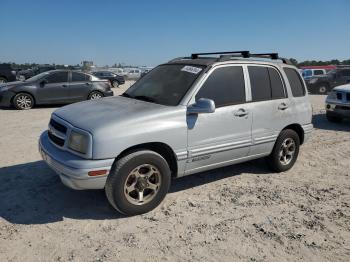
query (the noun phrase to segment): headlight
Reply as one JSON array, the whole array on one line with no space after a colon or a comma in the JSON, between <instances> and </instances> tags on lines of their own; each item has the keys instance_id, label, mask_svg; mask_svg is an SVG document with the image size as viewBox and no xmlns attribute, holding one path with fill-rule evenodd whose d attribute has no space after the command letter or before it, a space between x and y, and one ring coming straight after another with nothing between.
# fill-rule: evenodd
<instances>
[{"instance_id":1,"label":"headlight","mask_svg":"<svg viewBox=\"0 0 350 262\"><path fill-rule=\"evenodd\" d=\"M77 132L73 131L72 131L69 138L69 142L68 147L73 150L78 152L84 154L87 152L88 146L88 138L87 136Z\"/></svg>"},{"instance_id":2,"label":"headlight","mask_svg":"<svg viewBox=\"0 0 350 262\"><path fill-rule=\"evenodd\" d=\"M318 79L316 78L312 78L314 79L310 79L309 82L311 84L312 84L316 83Z\"/></svg>"},{"instance_id":3,"label":"headlight","mask_svg":"<svg viewBox=\"0 0 350 262\"><path fill-rule=\"evenodd\" d=\"M26 80L25 79L25 76L23 75L18 75L16 76L17 80L22 81Z\"/></svg>"}]
</instances>

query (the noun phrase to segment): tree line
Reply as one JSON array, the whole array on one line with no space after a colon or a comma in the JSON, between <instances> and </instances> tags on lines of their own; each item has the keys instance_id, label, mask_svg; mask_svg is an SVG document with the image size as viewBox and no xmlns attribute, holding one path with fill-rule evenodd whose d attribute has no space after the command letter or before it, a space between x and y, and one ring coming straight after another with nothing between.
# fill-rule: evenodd
<instances>
[{"instance_id":1,"label":"tree line","mask_svg":"<svg viewBox=\"0 0 350 262\"><path fill-rule=\"evenodd\" d=\"M315 66L332 65L350 65L350 59L339 61L341 60L335 59L327 61L305 60L307 61L299 62L293 58L288 59L296 66L298 67L305 66Z\"/></svg>"}]
</instances>

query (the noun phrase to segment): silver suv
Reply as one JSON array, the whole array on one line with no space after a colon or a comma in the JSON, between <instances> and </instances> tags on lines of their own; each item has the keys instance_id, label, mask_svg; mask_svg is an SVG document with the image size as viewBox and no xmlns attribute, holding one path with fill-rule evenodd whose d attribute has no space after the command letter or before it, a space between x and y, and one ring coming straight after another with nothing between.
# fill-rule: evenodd
<instances>
[{"instance_id":1,"label":"silver suv","mask_svg":"<svg viewBox=\"0 0 350 262\"><path fill-rule=\"evenodd\" d=\"M300 145L308 139L313 127L311 123L312 111L303 80L295 67L289 64L287 60L279 58L277 54L251 54L247 51L235 52L194 54L190 57L178 58L155 68L133 85L121 96L74 104L60 108L53 113L47 130L40 137L39 146L42 157L50 167L58 173L63 183L72 189L104 189L110 204L120 212L129 215L145 213L159 205L168 191L171 179L204 171L264 157L272 170L282 172L291 168L297 159Z\"/></svg>"}]
</instances>

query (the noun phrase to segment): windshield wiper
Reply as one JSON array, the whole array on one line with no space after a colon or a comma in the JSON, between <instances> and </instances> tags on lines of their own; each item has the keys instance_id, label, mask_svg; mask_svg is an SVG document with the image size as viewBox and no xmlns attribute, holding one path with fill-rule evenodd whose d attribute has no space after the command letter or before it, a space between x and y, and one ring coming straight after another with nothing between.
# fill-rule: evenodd
<instances>
[{"instance_id":1,"label":"windshield wiper","mask_svg":"<svg viewBox=\"0 0 350 262\"><path fill-rule=\"evenodd\" d=\"M136 96L132 97L132 98L148 102L157 103L155 99L154 99L150 97L146 96L141 95L143 96Z\"/></svg>"},{"instance_id":2,"label":"windshield wiper","mask_svg":"<svg viewBox=\"0 0 350 262\"><path fill-rule=\"evenodd\" d=\"M120 96L131 98L134 98L132 96L127 93L124 93Z\"/></svg>"}]
</instances>

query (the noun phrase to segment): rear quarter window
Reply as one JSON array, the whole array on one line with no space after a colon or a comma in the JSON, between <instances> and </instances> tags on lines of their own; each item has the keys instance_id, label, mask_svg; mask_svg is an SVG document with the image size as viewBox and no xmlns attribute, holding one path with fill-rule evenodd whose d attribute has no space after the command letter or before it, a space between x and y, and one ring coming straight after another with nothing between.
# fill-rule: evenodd
<instances>
[{"instance_id":1,"label":"rear quarter window","mask_svg":"<svg viewBox=\"0 0 350 262\"><path fill-rule=\"evenodd\" d=\"M291 89L292 93L294 97L300 97L305 96L306 92L305 93L305 88L301 79L301 77L299 73L295 70L291 68L284 68L284 72L286 73Z\"/></svg>"}]
</instances>

